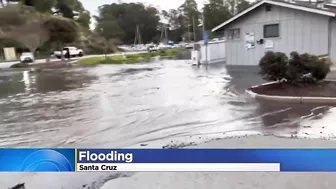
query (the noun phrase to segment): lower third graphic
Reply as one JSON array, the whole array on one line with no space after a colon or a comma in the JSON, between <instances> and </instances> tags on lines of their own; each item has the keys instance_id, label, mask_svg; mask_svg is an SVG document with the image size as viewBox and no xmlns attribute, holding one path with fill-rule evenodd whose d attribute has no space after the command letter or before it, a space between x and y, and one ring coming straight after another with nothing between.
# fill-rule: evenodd
<instances>
[{"instance_id":1,"label":"lower third graphic","mask_svg":"<svg viewBox=\"0 0 336 189\"><path fill-rule=\"evenodd\" d=\"M3 172L75 172L75 149L0 149L0 171Z\"/></svg>"}]
</instances>

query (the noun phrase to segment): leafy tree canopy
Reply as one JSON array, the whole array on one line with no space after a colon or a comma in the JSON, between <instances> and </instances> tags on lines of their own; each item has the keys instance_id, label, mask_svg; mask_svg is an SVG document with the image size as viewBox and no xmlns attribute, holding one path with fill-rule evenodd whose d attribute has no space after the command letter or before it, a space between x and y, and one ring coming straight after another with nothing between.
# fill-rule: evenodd
<instances>
[{"instance_id":1,"label":"leafy tree canopy","mask_svg":"<svg viewBox=\"0 0 336 189\"><path fill-rule=\"evenodd\" d=\"M123 3L119 4L113 3L114 4L101 6L99 9L99 15L95 17L97 24L98 28L107 28L106 23L111 23L112 21L112 26L108 28L117 28L116 33L119 33L119 27L123 34L121 40L125 43L131 44L134 40L136 33L136 27L138 26L142 37L142 41L146 43L151 41L157 33L157 29L159 22L159 13L157 9L153 7L149 7L144 5L140 3Z\"/></svg>"},{"instance_id":2,"label":"leafy tree canopy","mask_svg":"<svg viewBox=\"0 0 336 189\"><path fill-rule=\"evenodd\" d=\"M90 21L90 13L84 9L84 8L80 0L10 0L10 2L17 2L22 4L23 5L34 8L37 11L43 13L51 13L59 15L61 15L66 18L73 19L77 21L85 28L89 29Z\"/></svg>"}]
</instances>

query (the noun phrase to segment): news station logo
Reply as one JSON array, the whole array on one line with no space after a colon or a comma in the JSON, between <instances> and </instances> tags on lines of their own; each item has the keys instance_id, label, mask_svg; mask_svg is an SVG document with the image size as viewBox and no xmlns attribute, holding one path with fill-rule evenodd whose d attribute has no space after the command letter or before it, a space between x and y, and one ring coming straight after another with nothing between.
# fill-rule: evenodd
<instances>
[{"instance_id":1,"label":"news station logo","mask_svg":"<svg viewBox=\"0 0 336 189\"><path fill-rule=\"evenodd\" d=\"M45 150L39 150L32 153L25 159L21 167L21 171L24 172L35 172L44 171L57 172L74 171L73 166L67 158L61 153L55 150L47 149Z\"/></svg>"},{"instance_id":2,"label":"news station logo","mask_svg":"<svg viewBox=\"0 0 336 189\"><path fill-rule=\"evenodd\" d=\"M29 148L21 149L17 148L15 149L0 149L0 172L75 172L75 149L37 149Z\"/></svg>"}]
</instances>

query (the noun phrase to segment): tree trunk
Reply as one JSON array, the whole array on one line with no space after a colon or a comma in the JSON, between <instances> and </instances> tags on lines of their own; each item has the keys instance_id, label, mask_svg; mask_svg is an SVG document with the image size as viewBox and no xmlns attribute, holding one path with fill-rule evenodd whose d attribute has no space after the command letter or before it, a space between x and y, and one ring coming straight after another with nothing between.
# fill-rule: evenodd
<instances>
[{"instance_id":1,"label":"tree trunk","mask_svg":"<svg viewBox=\"0 0 336 189\"><path fill-rule=\"evenodd\" d=\"M109 51L109 47L108 40L105 47L105 59L107 59L108 49Z\"/></svg>"}]
</instances>

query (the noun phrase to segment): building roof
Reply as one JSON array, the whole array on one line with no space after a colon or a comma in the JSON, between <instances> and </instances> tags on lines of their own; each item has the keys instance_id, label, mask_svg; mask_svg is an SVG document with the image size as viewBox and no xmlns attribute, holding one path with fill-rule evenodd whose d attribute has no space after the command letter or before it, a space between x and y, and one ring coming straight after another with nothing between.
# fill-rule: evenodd
<instances>
[{"instance_id":1,"label":"building roof","mask_svg":"<svg viewBox=\"0 0 336 189\"><path fill-rule=\"evenodd\" d=\"M336 12L331 10L327 10L322 8L319 8L315 5L307 3L306 4L299 2L293 2L293 3L281 1L269 0L263 0L255 4L249 8L236 15L230 19L226 21L212 29L212 32L216 31L221 28L225 26L239 18L243 16L249 12L252 11L257 8L264 4L268 4L278 6L294 9L304 11L318 14L327 16L334 17L336 16Z\"/></svg>"}]
</instances>

